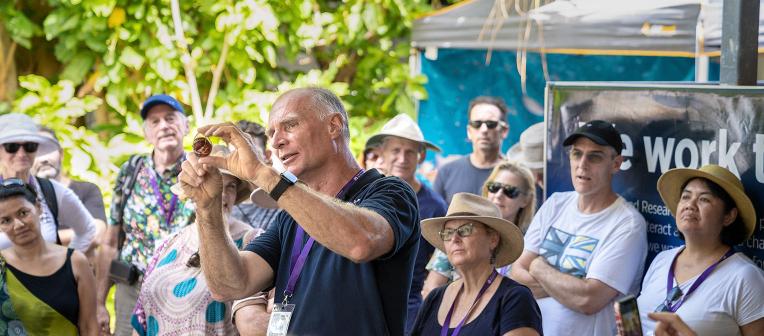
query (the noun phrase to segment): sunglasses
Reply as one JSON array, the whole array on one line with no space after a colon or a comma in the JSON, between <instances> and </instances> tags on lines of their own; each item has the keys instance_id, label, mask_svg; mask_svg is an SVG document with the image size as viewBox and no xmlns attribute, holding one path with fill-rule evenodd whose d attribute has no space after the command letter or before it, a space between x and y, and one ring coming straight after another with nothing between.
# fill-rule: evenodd
<instances>
[{"instance_id":1,"label":"sunglasses","mask_svg":"<svg viewBox=\"0 0 764 336\"><path fill-rule=\"evenodd\" d=\"M473 120L468 123L472 128L479 129L481 128L484 123L486 125L488 129L494 129L499 126L504 126L504 124L502 121L484 120Z\"/></svg>"},{"instance_id":2,"label":"sunglasses","mask_svg":"<svg viewBox=\"0 0 764 336\"><path fill-rule=\"evenodd\" d=\"M30 142L26 142L24 143L4 143L3 146L6 152L12 154L16 153L22 146L27 153L32 153L36 152L39 146L39 144L38 143Z\"/></svg>"},{"instance_id":3,"label":"sunglasses","mask_svg":"<svg viewBox=\"0 0 764 336\"><path fill-rule=\"evenodd\" d=\"M498 193L501 189L506 197L513 199L524 193L517 187L510 185L500 183L496 182L489 182L485 184L489 193Z\"/></svg>"},{"instance_id":4,"label":"sunglasses","mask_svg":"<svg viewBox=\"0 0 764 336\"><path fill-rule=\"evenodd\" d=\"M440 238L444 241L450 241L456 233L461 238L467 237L473 234L474 230L474 223L467 223L455 229L444 229L439 232Z\"/></svg>"},{"instance_id":5,"label":"sunglasses","mask_svg":"<svg viewBox=\"0 0 764 336\"><path fill-rule=\"evenodd\" d=\"M670 312L670 306L676 301L680 299L683 295L682 290L676 285L667 295L666 299L655 309L655 312Z\"/></svg>"}]
</instances>

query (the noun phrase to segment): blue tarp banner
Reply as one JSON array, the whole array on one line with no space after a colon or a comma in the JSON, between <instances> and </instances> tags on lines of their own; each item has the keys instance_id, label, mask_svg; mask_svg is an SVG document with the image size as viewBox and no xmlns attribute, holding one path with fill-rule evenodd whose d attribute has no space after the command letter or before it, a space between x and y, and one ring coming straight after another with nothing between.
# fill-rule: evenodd
<instances>
[{"instance_id":1,"label":"blue tarp banner","mask_svg":"<svg viewBox=\"0 0 764 336\"><path fill-rule=\"evenodd\" d=\"M764 220L761 212L764 207L764 89L735 87L645 84L641 85L606 83L549 83L547 95L547 158L546 177L547 193L573 190L570 175L570 164L561 142L582 123L596 119L612 122L620 132L625 145L622 154L625 160L614 180L615 191L633 204L644 216L648 224L648 264L658 252L683 244L678 235L674 219L662 201L656 189L657 180L664 171L679 167L698 168L706 163L718 164L727 168L741 179L747 194L758 212L757 226L752 237L739 246L759 267L764 268Z\"/></svg>"},{"instance_id":2,"label":"blue tarp banner","mask_svg":"<svg viewBox=\"0 0 764 336\"><path fill-rule=\"evenodd\" d=\"M429 154L423 172L438 166L445 156L466 154L472 151L466 135L467 111L470 99L482 95L502 96L512 111L508 117L510 132L503 145L504 152L518 141L521 132L530 125L543 120L544 92L546 83L542 68L542 57L537 53L529 52L526 59L526 92L522 90L521 78L517 68L518 60L516 51L492 51L490 63L486 63L487 50L437 49L437 57L426 58L424 51L421 55L421 72L429 78L425 86L429 97L419 103L418 122L426 138L442 148L444 152L438 155ZM694 81L694 59L677 57L618 56L574 55L548 54L545 61L551 81ZM718 64L711 64L711 79L718 78Z\"/></svg>"}]
</instances>

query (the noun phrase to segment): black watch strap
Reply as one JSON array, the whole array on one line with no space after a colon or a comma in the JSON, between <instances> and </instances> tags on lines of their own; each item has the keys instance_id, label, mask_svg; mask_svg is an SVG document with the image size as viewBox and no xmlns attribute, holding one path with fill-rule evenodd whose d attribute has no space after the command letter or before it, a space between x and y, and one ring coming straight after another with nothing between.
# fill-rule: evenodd
<instances>
[{"instance_id":1,"label":"black watch strap","mask_svg":"<svg viewBox=\"0 0 764 336\"><path fill-rule=\"evenodd\" d=\"M286 190L297 182L297 179L295 175L288 171L284 171L284 172L280 174L280 179L276 186L271 190L270 195L275 201L278 201L281 196Z\"/></svg>"}]
</instances>

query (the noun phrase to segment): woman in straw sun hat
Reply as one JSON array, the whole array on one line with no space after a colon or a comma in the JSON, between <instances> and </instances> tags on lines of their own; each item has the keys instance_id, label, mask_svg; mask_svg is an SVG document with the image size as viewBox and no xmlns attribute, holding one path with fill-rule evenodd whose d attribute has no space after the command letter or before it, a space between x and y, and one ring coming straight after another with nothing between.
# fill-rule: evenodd
<instances>
[{"instance_id":1,"label":"woman in straw sun hat","mask_svg":"<svg viewBox=\"0 0 764 336\"><path fill-rule=\"evenodd\" d=\"M449 335L541 335L541 318L540 311L528 288L497 273L495 268L510 264L519 257L523 249L523 235L516 225L502 218L500 210L487 199L468 193L459 193L454 195L446 216L424 220L421 225L423 237L438 249L445 251L451 264L460 275L460 279L448 285L433 290L426 299L419 313L411 335L432 335L445 333Z\"/></svg>"},{"instance_id":2,"label":"woman in straw sun hat","mask_svg":"<svg viewBox=\"0 0 764 336\"><path fill-rule=\"evenodd\" d=\"M488 199L500 209L502 218L514 223L525 233L533 217L536 208L535 183L534 178L529 169L517 163L505 161L501 161L493 170L482 187L482 196ZM427 266L429 272L422 291L424 297L433 289L441 286L458 277L443 251L436 249ZM497 271L502 275L509 275L509 266L502 266Z\"/></svg>"},{"instance_id":3,"label":"woman in straw sun hat","mask_svg":"<svg viewBox=\"0 0 764 336\"><path fill-rule=\"evenodd\" d=\"M743 186L739 179L728 170L717 165L707 165L697 169L680 168L669 170L659 178L657 187L661 197L675 218L679 236L684 240L686 245L662 252L656 256L646 273L638 301L643 330L648 336L654 332L656 323L646 316L654 311L675 313L699 335L764 335L764 272L742 253L736 253L734 246L748 239L755 229L756 215L752 202L745 193Z\"/></svg>"}]
</instances>

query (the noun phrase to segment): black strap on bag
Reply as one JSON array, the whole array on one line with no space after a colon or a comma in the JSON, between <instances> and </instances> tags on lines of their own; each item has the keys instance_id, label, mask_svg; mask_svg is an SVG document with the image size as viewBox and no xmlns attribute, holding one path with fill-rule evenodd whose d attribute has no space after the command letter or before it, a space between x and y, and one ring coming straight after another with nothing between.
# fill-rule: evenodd
<instances>
[{"instance_id":1,"label":"black strap on bag","mask_svg":"<svg viewBox=\"0 0 764 336\"><path fill-rule=\"evenodd\" d=\"M117 206L117 214L116 219L120 228L118 239L118 251L121 251L126 238L126 234L124 230L124 212L127 202L131 195L138 176L144 164L144 155L132 155L129 159L126 168L126 174L128 177L124 184L121 187L122 197L119 204L113 205L111 206Z\"/></svg>"},{"instance_id":2,"label":"black strap on bag","mask_svg":"<svg viewBox=\"0 0 764 336\"><path fill-rule=\"evenodd\" d=\"M48 207L53 217L56 233L56 244L61 245L61 241L58 232L59 227L58 210L58 206L57 199L54 187L52 183L49 179L36 177L37 182L40 186L43 196Z\"/></svg>"}]
</instances>

